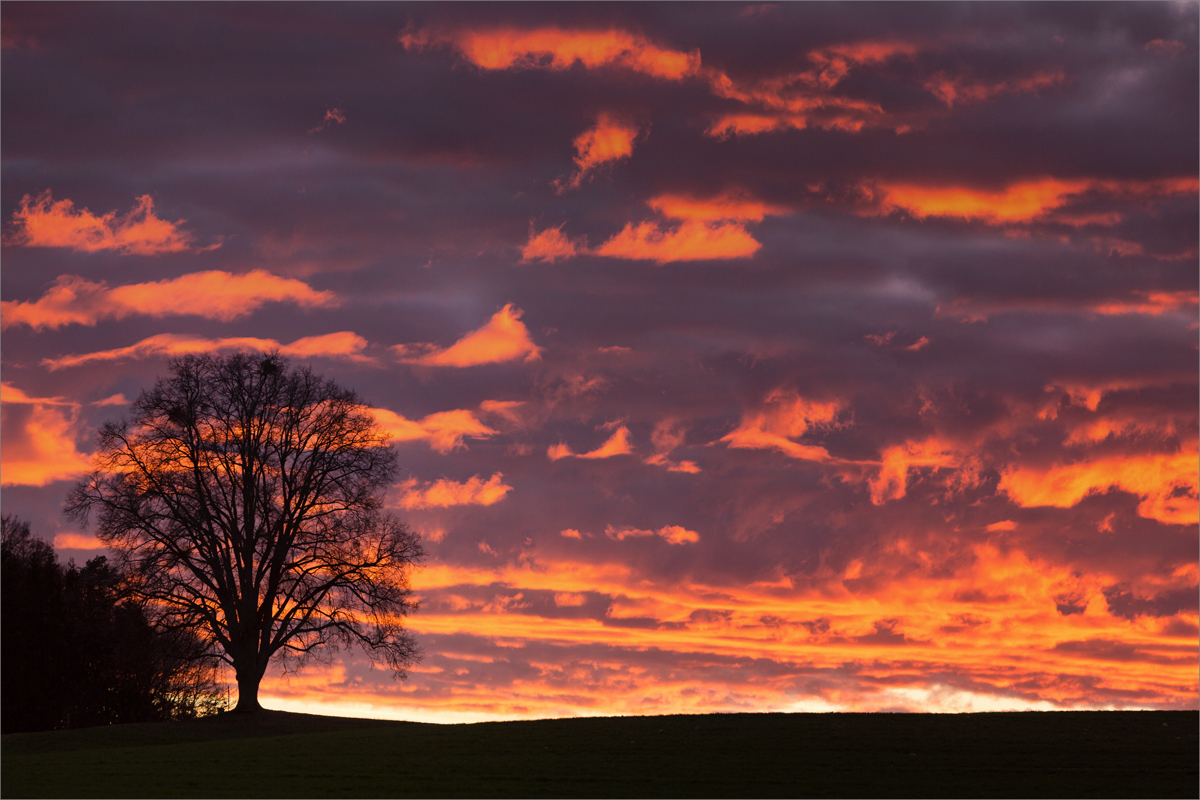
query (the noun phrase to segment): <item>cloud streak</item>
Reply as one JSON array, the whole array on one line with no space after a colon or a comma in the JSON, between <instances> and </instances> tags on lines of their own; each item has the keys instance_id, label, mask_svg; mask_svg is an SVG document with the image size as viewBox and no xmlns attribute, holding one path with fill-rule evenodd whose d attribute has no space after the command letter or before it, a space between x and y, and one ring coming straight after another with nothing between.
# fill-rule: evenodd
<instances>
[{"instance_id":1,"label":"cloud streak","mask_svg":"<svg viewBox=\"0 0 1200 800\"><path fill-rule=\"evenodd\" d=\"M191 354L248 350L263 352L278 351L285 355L300 358L331 358L370 363L372 358L361 354L367 345L366 340L348 330L319 336L303 337L285 345L273 339L249 337L231 337L215 339L183 334L160 334L146 338L130 346L108 350L43 359L43 365L52 370L101 362L110 362L166 356L175 357Z\"/></svg>"},{"instance_id":2,"label":"cloud streak","mask_svg":"<svg viewBox=\"0 0 1200 800\"><path fill-rule=\"evenodd\" d=\"M429 344L413 345L398 345L393 348L401 362L422 366L451 367L466 367L505 362L520 359L527 361L537 360L540 356L541 349L531 341L527 327L519 320L524 313L509 303L499 311L482 327L465 335L451 346L441 349Z\"/></svg>"},{"instance_id":3,"label":"cloud streak","mask_svg":"<svg viewBox=\"0 0 1200 800\"><path fill-rule=\"evenodd\" d=\"M502 500L514 487L502 483L503 474L498 472L485 481L478 474L464 482L442 479L424 484L413 477L396 487L402 494L398 501L398 507L408 510L470 505L489 506Z\"/></svg>"},{"instance_id":4,"label":"cloud streak","mask_svg":"<svg viewBox=\"0 0 1200 800\"><path fill-rule=\"evenodd\" d=\"M432 413L418 421L410 420L388 409L372 408L370 412L389 440L394 442L427 441L433 450L444 454L465 446L464 439L484 439L495 435L499 432L487 426L469 410L461 409Z\"/></svg>"},{"instance_id":5,"label":"cloud streak","mask_svg":"<svg viewBox=\"0 0 1200 800\"><path fill-rule=\"evenodd\" d=\"M80 252L112 251L123 254L156 255L193 250L193 234L180 227L186 220L170 222L155 216L153 198L147 194L138 197L133 209L121 216L114 210L98 217L86 208L76 208L74 202L68 199L54 201L48 190L34 198L27 194L23 197L4 236L4 244L14 246L64 248ZM220 247L219 242L205 249Z\"/></svg>"},{"instance_id":6,"label":"cloud streak","mask_svg":"<svg viewBox=\"0 0 1200 800\"><path fill-rule=\"evenodd\" d=\"M629 70L665 80L680 80L697 72L700 62L699 51L687 53L656 45L644 37L618 29L570 29L549 26L528 29L501 27L486 29L464 29L442 34L418 30L405 31L399 38L406 49L421 50L436 45L450 45L468 62L485 70L526 69L543 68L562 71L578 64L590 69L613 68Z\"/></svg>"},{"instance_id":7,"label":"cloud streak","mask_svg":"<svg viewBox=\"0 0 1200 800\"><path fill-rule=\"evenodd\" d=\"M93 326L102 320L118 320L137 315L156 317L192 315L226 322L249 315L267 303L293 303L303 308L330 307L338 304L338 298L331 292L314 290L302 281L275 276L264 270L255 270L239 275L217 270L184 275L174 279L113 287L72 275L61 275L37 301L0 301L0 320L4 329L17 325L26 325L36 331L78 324Z\"/></svg>"}]
</instances>

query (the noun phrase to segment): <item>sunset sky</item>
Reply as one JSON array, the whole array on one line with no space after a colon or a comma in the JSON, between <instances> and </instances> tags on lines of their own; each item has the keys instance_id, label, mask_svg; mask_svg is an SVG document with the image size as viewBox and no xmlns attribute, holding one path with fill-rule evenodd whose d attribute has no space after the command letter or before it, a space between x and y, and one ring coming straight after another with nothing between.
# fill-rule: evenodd
<instances>
[{"instance_id":1,"label":"sunset sky","mask_svg":"<svg viewBox=\"0 0 1200 800\"><path fill-rule=\"evenodd\" d=\"M261 699L271 708L442 721L582 715L733 711L1197 708L1199 476L1198 413L1198 7L1196 3L762 4L4 3L2 11L2 506L79 563L101 551L93 536L61 515L66 492L87 469L99 425L127 414L132 400L183 353L274 349L358 392L393 439L402 471L387 503L422 536L429 559L413 580L422 608L410 621L426 656L403 683L347 650L289 677L270 672Z\"/></svg>"}]
</instances>

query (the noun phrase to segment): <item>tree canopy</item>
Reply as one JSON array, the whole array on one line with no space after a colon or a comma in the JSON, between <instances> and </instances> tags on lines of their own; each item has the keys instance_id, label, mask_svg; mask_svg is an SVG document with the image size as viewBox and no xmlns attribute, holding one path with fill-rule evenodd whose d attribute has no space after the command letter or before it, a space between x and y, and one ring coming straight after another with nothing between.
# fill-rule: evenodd
<instances>
[{"instance_id":1,"label":"tree canopy","mask_svg":"<svg viewBox=\"0 0 1200 800\"><path fill-rule=\"evenodd\" d=\"M92 512L98 517L94 532L135 578L133 592L155 610L161 628L196 630L237 675L239 712L258 709L258 686L273 656L289 665L343 645L356 645L403 677L420 653L402 618L415 609L409 575L423 555L418 537L383 507L383 495L397 473L395 454L368 409L353 392L304 368L293 369L279 354L240 354L188 356L171 363L170 373L134 401L131 418L102 426L94 471L74 487L66 511L86 524Z\"/></svg>"}]
</instances>

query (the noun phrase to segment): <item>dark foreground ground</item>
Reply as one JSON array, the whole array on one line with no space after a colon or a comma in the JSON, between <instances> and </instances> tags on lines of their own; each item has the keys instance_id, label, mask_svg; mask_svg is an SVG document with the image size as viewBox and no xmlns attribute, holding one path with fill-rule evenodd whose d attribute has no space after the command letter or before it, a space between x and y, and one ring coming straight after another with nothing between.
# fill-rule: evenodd
<instances>
[{"instance_id":1,"label":"dark foreground ground","mask_svg":"<svg viewBox=\"0 0 1200 800\"><path fill-rule=\"evenodd\" d=\"M240 718L228 715L191 722L137 725L3 736L0 794L7 797L947 797L1198 797L1198 714L1191 712L1036 712L950 715L898 714L754 714L576 719L448 725L358 720L275 712Z\"/></svg>"}]
</instances>

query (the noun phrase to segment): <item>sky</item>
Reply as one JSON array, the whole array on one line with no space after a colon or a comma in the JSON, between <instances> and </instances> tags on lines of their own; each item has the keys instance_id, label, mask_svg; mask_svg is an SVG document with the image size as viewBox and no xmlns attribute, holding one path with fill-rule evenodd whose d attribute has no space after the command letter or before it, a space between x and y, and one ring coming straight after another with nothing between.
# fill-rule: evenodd
<instances>
[{"instance_id":1,"label":"sky","mask_svg":"<svg viewBox=\"0 0 1200 800\"><path fill-rule=\"evenodd\" d=\"M392 440L402 469L385 502L421 535L428 557L412 581L421 609L408 620L425 654L404 682L350 650L289 675L270 671L261 695L268 708L438 721L737 711L946 711L1096 708L1197 708L1200 484L1198 345L1198 7L1196 3L738 4L4 3L2 7L2 507L77 562L104 552L90 532L61 514L67 491L87 471L100 424L127 415L132 401L184 353L275 350L357 392Z\"/></svg>"}]
</instances>

